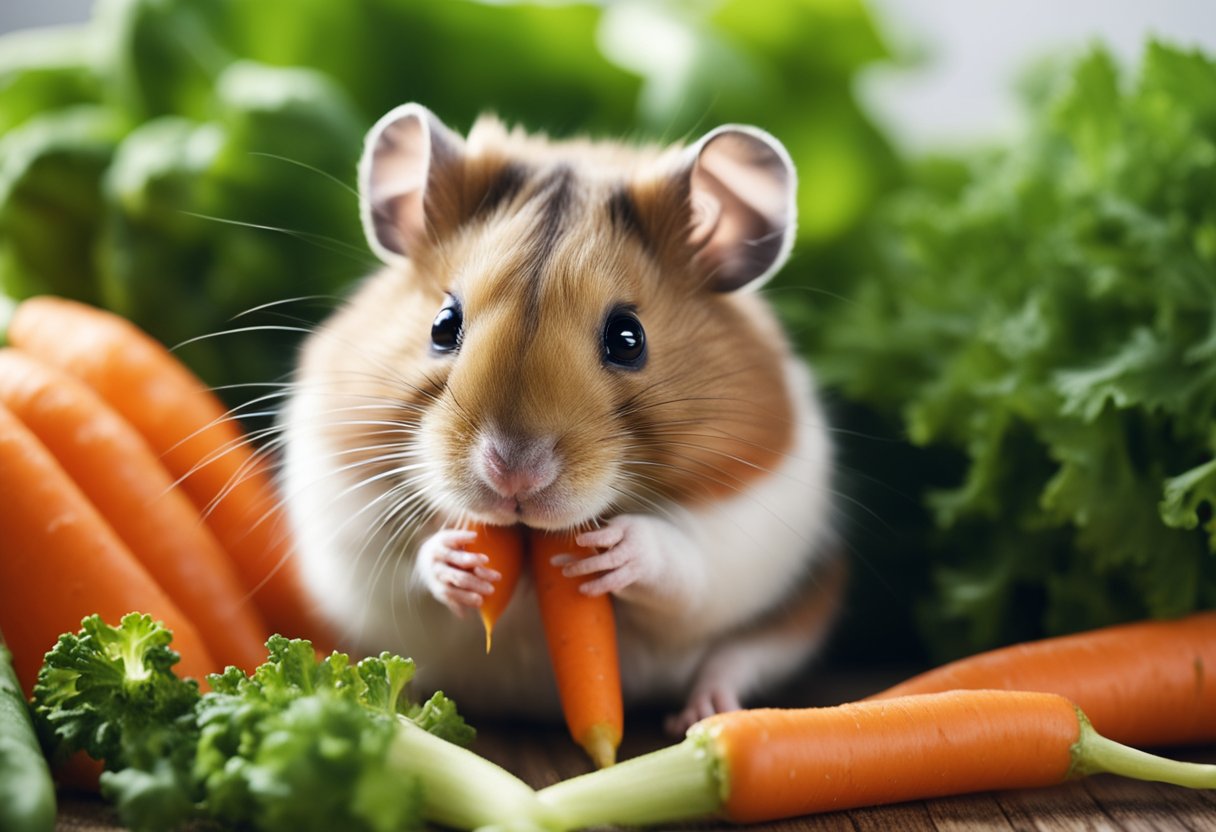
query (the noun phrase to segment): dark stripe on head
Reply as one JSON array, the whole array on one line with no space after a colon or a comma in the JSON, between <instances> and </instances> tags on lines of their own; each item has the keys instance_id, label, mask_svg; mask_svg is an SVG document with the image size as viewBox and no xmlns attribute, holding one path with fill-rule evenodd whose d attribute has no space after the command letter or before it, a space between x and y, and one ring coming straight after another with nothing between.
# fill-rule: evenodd
<instances>
[{"instance_id":1,"label":"dark stripe on head","mask_svg":"<svg viewBox=\"0 0 1216 832\"><path fill-rule=\"evenodd\" d=\"M607 207L610 220L614 228L623 233L633 235L649 250L652 246L643 224L635 202L626 186L620 186L614 190L608 200Z\"/></svg>"},{"instance_id":2,"label":"dark stripe on head","mask_svg":"<svg viewBox=\"0 0 1216 832\"><path fill-rule=\"evenodd\" d=\"M541 268L553 252L563 228L563 220L573 201L574 170L565 164L554 169L552 173L538 186L536 199L543 200L538 227L537 245L537 269Z\"/></svg>"},{"instance_id":3,"label":"dark stripe on head","mask_svg":"<svg viewBox=\"0 0 1216 832\"><path fill-rule=\"evenodd\" d=\"M541 290L541 277L556 247L564 226L563 220L573 203L574 170L568 165L559 165L539 183L532 199L539 203L536 235L533 242L532 257L527 273L528 295L524 318L533 328L539 321Z\"/></svg>"},{"instance_id":4,"label":"dark stripe on head","mask_svg":"<svg viewBox=\"0 0 1216 832\"><path fill-rule=\"evenodd\" d=\"M490 184L473 213L474 218L482 217L491 214L501 206L511 201L519 194L528 178L529 172L523 164L511 162L504 165Z\"/></svg>"}]
</instances>

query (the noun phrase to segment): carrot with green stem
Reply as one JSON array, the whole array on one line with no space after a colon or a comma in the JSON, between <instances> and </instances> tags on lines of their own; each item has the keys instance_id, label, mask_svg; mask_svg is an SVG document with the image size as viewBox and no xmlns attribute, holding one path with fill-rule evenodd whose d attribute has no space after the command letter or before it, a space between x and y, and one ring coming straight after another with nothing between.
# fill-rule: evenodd
<instances>
[{"instance_id":1,"label":"carrot with green stem","mask_svg":"<svg viewBox=\"0 0 1216 832\"><path fill-rule=\"evenodd\" d=\"M955 691L820 708L743 710L715 715L693 726L683 743L542 789L538 796L563 829L614 824L645 825L716 815L738 823L768 821L821 812L991 790L1041 787L1100 772L1197 788L1216 788L1216 766L1177 762L1143 752L1099 736L1073 702L1054 694L1014 691Z\"/></svg>"},{"instance_id":2,"label":"carrot with green stem","mask_svg":"<svg viewBox=\"0 0 1216 832\"><path fill-rule=\"evenodd\" d=\"M494 626L509 604L523 569L525 556L524 549L524 530L518 526L493 526L481 524L472 524L469 529L476 534L476 538L461 546L467 551L475 551L486 556L488 560L482 565L498 574L493 593L486 595L478 611L485 631L486 652L490 653Z\"/></svg>"},{"instance_id":3,"label":"carrot with green stem","mask_svg":"<svg viewBox=\"0 0 1216 832\"><path fill-rule=\"evenodd\" d=\"M198 629L212 656L222 663L255 668L265 657L264 643L269 634L227 556L185 495L173 487L172 479L136 431L84 383L13 348L0 348L0 399L45 446L144 567Z\"/></svg>"},{"instance_id":4,"label":"carrot with green stem","mask_svg":"<svg viewBox=\"0 0 1216 832\"><path fill-rule=\"evenodd\" d=\"M223 668L214 661L195 627L130 552L49 451L20 420L0 404L0 475L4 496L0 501L0 626L13 653L15 670L27 694L31 691L44 653L53 647L61 633L75 631L83 617L95 613L114 623L133 610L145 611L173 630L181 656L180 671L202 682L208 673L218 672Z\"/></svg>"},{"instance_id":5,"label":"carrot with green stem","mask_svg":"<svg viewBox=\"0 0 1216 832\"><path fill-rule=\"evenodd\" d=\"M529 557L547 643L567 726L573 738L588 754L599 769L612 765L623 733L623 709L614 612L609 595L590 596L579 591L580 580L563 576L561 566L553 563L556 556L588 556L596 552L575 545L573 533L556 533L533 531L529 539Z\"/></svg>"},{"instance_id":6,"label":"carrot with green stem","mask_svg":"<svg viewBox=\"0 0 1216 832\"><path fill-rule=\"evenodd\" d=\"M43 295L23 301L10 313L7 340L30 355L79 377L135 427L190 498L235 564L236 570L269 626L287 636L309 637L315 644L328 642L328 629L322 624L302 586L276 489L264 459L248 444L240 427L217 397L161 344L119 316L78 302Z\"/></svg>"},{"instance_id":7,"label":"carrot with green stem","mask_svg":"<svg viewBox=\"0 0 1216 832\"><path fill-rule=\"evenodd\" d=\"M1210 610L1172 621L1142 621L1010 646L966 658L928 671L869 698L878 699L956 689L994 689L1039 691L1061 694L1077 704L1105 737L1134 746L1165 746L1216 741L1216 612Z\"/></svg>"}]
</instances>

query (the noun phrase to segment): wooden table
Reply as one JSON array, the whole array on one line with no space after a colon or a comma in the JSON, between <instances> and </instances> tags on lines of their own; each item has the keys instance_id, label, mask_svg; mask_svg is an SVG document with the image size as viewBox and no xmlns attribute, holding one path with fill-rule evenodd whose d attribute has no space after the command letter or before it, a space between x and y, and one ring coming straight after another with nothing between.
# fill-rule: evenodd
<instances>
[{"instance_id":1,"label":"wooden table","mask_svg":"<svg viewBox=\"0 0 1216 832\"><path fill-rule=\"evenodd\" d=\"M966 830L1034 830L1038 832L1080 832L1087 829L1114 832L1216 832L1216 791L1205 792L1102 775L1052 788L989 793L840 812L746 827L749 832L962 832ZM589 770L582 751L573 744L562 726L542 724L498 724L473 721L480 731L474 749L538 789ZM63 795L59 831L116 832L121 829L113 812L95 797ZM875 676L854 674L818 681L806 701L793 701L789 695L774 704L813 705L843 701L880 688L888 673ZM630 713L621 759L668 745L672 740L661 731L661 713ZM1216 763L1216 747L1165 751L1174 758ZM709 821L675 827L693 830L740 829ZM213 827L198 825L199 832Z\"/></svg>"},{"instance_id":2,"label":"wooden table","mask_svg":"<svg viewBox=\"0 0 1216 832\"><path fill-rule=\"evenodd\" d=\"M968 830L1036 830L1040 832L1074 832L1097 829L1112 832L1198 832L1216 829L1216 793L1138 782L1102 775L1053 788L982 794L826 814L747 827L748 832L957 832ZM586 771L586 762L561 728L528 726L484 728L475 749L513 771L537 788ZM112 811L94 797L64 796L58 830L82 832L116 832L121 829ZM666 741L657 730L636 733L623 750L629 755L651 749ZM1216 762L1216 751L1177 753L1173 757ZM682 827L700 830L728 829L720 823L704 822ZM210 828L199 824L198 832Z\"/></svg>"}]
</instances>

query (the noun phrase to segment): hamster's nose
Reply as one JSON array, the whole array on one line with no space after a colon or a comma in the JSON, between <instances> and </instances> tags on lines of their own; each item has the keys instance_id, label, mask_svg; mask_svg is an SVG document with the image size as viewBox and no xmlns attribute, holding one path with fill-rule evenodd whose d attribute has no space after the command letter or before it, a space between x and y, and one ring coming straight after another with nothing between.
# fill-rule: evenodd
<instances>
[{"instance_id":1,"label":"hamster's nose","mask_svg":"<svg viewBox=\"0 0 1216 832\"><path fill-rule=\"evenodd\" d=\"M481 439L475 464L483 480L500 496L506 498L526 497L542 490L556 480L560 468L553 439L523 439L486 435Z\"/></svg>"}]
</instances>

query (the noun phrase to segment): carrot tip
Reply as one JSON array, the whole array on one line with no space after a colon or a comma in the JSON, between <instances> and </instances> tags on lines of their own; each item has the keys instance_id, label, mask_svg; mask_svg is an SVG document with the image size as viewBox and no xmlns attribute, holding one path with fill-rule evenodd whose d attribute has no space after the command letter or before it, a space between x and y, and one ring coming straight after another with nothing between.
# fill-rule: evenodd
<instances>
[{"instance_id":1,"label":"carrot tip","mask_svg":"<svg viewBox=\"0 0 1216 832\"><path fill-rule=\"evenodd\" d=\"M617 750L620 740L620 735L612 726L606 723L597 723L589 728L584 734L579 743L590 757L597 769L603 769L615 764Z\"/></svg>"},{"instance_id":2,"label":"carrot tip","mask_svg":"<svg viewBox=\"0 0 1216 832\"><path fill-rule=\"evenodd\" d=\"M480 615L485 631L485 651L489 655L492 645L492 640L493 622L488 612L484 609L480 611Z\"/></svg>"}]
</instances>

